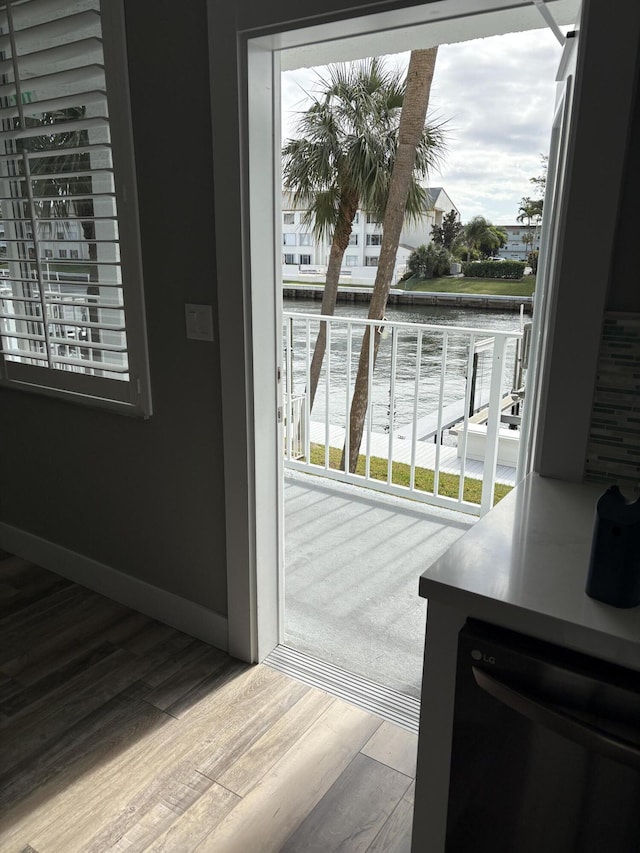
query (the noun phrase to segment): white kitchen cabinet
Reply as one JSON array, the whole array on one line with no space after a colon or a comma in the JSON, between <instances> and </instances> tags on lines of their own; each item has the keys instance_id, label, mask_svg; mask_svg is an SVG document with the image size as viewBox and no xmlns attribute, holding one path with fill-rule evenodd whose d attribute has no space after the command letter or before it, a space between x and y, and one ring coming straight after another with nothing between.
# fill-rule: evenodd
<instances>
[{"instance_id":1,"label":"white kitchen cabinet","mask_svg":"<svg viewBox=\"0 0 640 853\"><path fill-rule=\"evenodd\" d=\"M604 489L603 485L568 483L531 474L424 573L420 581L420 593L428 602L413 842L412 853L443 853L445 840L458 633L468 617L474 618L640 671L640 608L618 609L589 598L585 593L596 502Z\"/></svg>"}]
</instances>

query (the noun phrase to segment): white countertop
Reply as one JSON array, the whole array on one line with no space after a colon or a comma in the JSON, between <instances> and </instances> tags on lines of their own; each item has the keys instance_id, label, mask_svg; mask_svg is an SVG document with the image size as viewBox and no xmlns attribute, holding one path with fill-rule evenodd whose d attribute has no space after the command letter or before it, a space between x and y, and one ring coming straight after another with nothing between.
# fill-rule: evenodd
<instances>
[{"instance_id":1,"label":"white countertop","mask_svg":"<svg viewBox=\"0 0 640 853\"><path fill-rule=\"evenodd\" d=\"M585 594L596 502L605 489L601 484L578 484L530 475L484 517L425 572L420 579L420 595L462 611L468 616L500 624L640 670L640 607L621 609L591 599Z\"/></svg>"}]
</instances>

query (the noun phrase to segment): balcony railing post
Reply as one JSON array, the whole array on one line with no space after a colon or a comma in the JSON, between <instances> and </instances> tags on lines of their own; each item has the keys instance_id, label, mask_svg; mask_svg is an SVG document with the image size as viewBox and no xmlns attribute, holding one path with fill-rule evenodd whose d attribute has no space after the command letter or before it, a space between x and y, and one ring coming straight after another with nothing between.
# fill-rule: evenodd
<instances>
[{"instance_id":1,"label":"balcony railing post","mask_svg":"<svg viewBox=\"0 0 640 853\"><path fill-rule=\"evenodd\" d=\"M415 489L415 477L417 441L417 431L416 427L418 420L421 372L423 331L419 330L417 334L414 385L413 414L413 428L411 432L410 490Z\"/></svg>"},{"instance_id":2,"label":"balcony railing post","mask_svg":"<svg viewBox=\"0 0 640 853\"><path fill-rule=\"evenodd\" d=\"M435 439L436 448L435 453L434 475L433 484L433 492L434 496L438 494L439 490L440 461L442 437L442 415L444 404L445 381L446 373L448 342L448 335L446 331L442 333L442 341L440 371L440 377L438 401L438 409ZM464 465L464 459L462 459L460 464ZM459 499L461 499L461 492Z\"/></svg>"},{"instance_id":3,"label":"balcony railing post","mask_svg":"<svg viewBox=\"0 0 640 853\"><path fill-rule=\"evenodd\" d=\"M311 347L310 324L310 320L306 318L305 325L305 352L306 356L304 414L304 422L305 436L304 453L307 464L310 464L311 443L310 436L310 381Z\"/></svg>"},{"instance_id":4,"label":"balcony railing post","mask_svg":"<svg viewBox=\"0 0 640 853\"><path fill-rule=\"evenodd\" d=\"M482 491L480 512L483 516L492 508L494 495L499 441L502 389L504 379L506 338L502 335L496 335L494 339L488 414L484 461L484 468L482 482Z\"/></svg>"},{"instance_id":5,"label":"balcony railing post","mask_svg":"<svg viewBox=\"0 0 640 853\"><path fill-rule=\"evenodd\" d=\"M367 420L366 441L366 451L365 474L366 479L370 480L371 440L373 420L373 380L374 358L374 345L375 331L373 326L368 325L368 370L367 379L368 409L366 415Z\"/></svg>"},{"instance_id":6,"label":"balcony railing post","mask_svg":"<svg viewBox=\"0 0 640 853\"><path fill-rule=\"evenodd\" d=\"M325 469L330 470L330 393L331 371L332 325L330 321L326 321L326 342L325 365L325 430L324 455Z\"/></svg>"},{"instance_id":7,"label":"balcony railing post","mask_svg":"<svg viewBox=\"0 0 640 853\"><path fill-rule=\"evenodd\" d=\"M387 468L387 483L392 483L393 459L394 421L396 390L396 375L397 361L398 331L394 326L391 331L392 339L391 354L390 377L389 400L389 412L388 423L389 433L388 437Z\"/></svg>"},{"instance_id":8,"label":"balcony railing post","mask_svg":"<svg viewBox=\"0 0 640 853\"><path fill-rule=\"evenodd\" d=\"M345 472L349 472L350 446L350 431L351 377L352 345L352 325L349 321L347 325L347 357L346 362L347 366L345 402L345 431L344 454L344 468Z\"/></svg>"},{"instance_id":9,"label":"balcony railing post","mask_svg":"<svg viewBox=\"0 0 640 853\"><path fill-rule=\"evenodd\" d=\"M464 415L462 423L462 446L460 450L460 464L458 498L462 502L464 498L464 490L467 459L468 429L469 422L473 379L473 363L476 350L476 334L471 334L469 340L467 362L464 405Z\"/></svg>"},{"instance_id":10,"label":"balcony railing post","mask_svg":"<svg viewBox=\"0 0 640 853\"><path fill-rule=\"evenodd\" d=\"M286 404L284 417L285 421L285 431L286 459L291 459L292 455L293 435L293 318L289 318L286 328L286 358L285 363L286 377L285 394Z\"/></svg>"}]
</instances>

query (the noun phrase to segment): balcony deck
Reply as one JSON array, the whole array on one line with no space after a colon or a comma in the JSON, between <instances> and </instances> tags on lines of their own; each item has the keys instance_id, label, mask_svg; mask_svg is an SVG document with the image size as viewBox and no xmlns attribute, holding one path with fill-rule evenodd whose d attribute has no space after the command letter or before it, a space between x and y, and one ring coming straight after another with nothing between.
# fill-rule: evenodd
<instances>
[{"instance_id":1,"label":"balcony deck","mask_svg":"<svg viewBox=\"0 0 640 853\"><path fill-rule=\"evenodd\" d=\"M418 576L476 521L475 517L460 512L427 505L288 469L285 476L285 644L409 696L419 697L427 603L418 596Z\"/></svg>"}]
</instances>

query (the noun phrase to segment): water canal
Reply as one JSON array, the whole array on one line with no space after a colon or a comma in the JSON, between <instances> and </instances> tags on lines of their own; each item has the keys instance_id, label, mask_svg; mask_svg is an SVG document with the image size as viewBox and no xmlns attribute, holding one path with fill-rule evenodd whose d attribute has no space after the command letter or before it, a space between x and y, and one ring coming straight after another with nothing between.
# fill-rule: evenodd
<instances>
[{"instance_id":1,"label":"water canal","mask_svg":"<svg viewBox=\"0 0 640 853\"><path fill-rule=\"evenodd\" d=\"M471 328L489 333L493 331L507 332L520 330L520 315L512 311L494 311L454 307L411 305L389 305L386 320L406 323ZM341 324L332 330L329 393L327 398L326 357L311 418L318 421L324 420L328 405L330 423L343 427L346 419L347 332L346 325ZM394 429L412 421L414 412L417 332L402 332L398 334L393 417ZM420 381L417 418L432 414L439 406L440 370L443 336L441 332L427 331L423 336L420 360ZM372 430L384 433L389 427L391 372L391 335L382 338L373 384ZM448 343L444 390L444 406L464 398L468 366L469 334L448 334ZM290 324L293 346L284 363L291 368L294 394L303 394L306 384L306 366L307 342L305 324L294 319ZM319 315L321 302L311 299L284 298L284 312ZM367 318L368 303L341 302L336 306L335 317ZM477 379L477 394L487 393L490 379L490 352L479 357ZM507 365L503 390L507 392L513 389L513 367L516 346L513 341L507 349ZM355 378L362 334L354 330L351 359L351 382ZM318 324L312 324L310 331L310 345L313 349Z\"/></svg>"}]
</instances>

